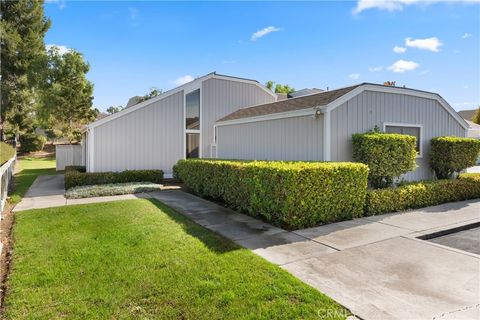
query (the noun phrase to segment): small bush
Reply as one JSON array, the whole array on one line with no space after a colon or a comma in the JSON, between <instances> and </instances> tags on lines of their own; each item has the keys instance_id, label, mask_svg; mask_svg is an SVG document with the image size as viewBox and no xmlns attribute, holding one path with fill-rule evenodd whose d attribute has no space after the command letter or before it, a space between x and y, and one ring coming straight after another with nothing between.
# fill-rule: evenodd
<instances>
[{"instance_id":1,"label":"small bush","mask_svg":"<svg viewBox=\"0 0 480 320\"><path fill-rule=\"evenodd\" d=\"M46 137L32 133L28 133L21 135L19 139L20 145L20 151L24 153L34 152L43 150L43 148L47 140Z\"/></svg>"},{"instance_id":2,"label":"small bush","mask_svg":"<svg viewBox=\"0 0 480 320\"><path fill-rule=\"evenodd\" d=\"M451 178L453 174L467 168L475 165L480 152L480 140L476 140L471 138L449 137L439 137L431 139L430 161L430 165L439 179L444 179Z\"/></svg>"},{"instance_id":3,"label":"small bush","mask_svg":"<svg viewBox=\"0 0 480 320\"><path fill-rule=\"evenodd\" d=\"M372 132L373 133L355 134L352 137L353 141L353 156L354 160L368 165L369 169L369 182L375 188L380 188L390 186L395 178L416 168L416 139L414 136L397 134L391 134Z\"/></svg>"},{"instance_id":4,"label":"small bush","mask_svg":"<svg viewBox=\"0 0 480 320\"><path fill-rule=\"evenodd\" d=\"M400 187L374 190L367 190L365 215L373 215L410 209L419 208L436 205L444 203L480 198L480 175L474 178L470 176L466 176L456 180L447 180L425 181L408 184Z\"/></svg>"},{"instance_id":5,"label":"small bush","mask_svg":"<svg viewBox=\"0 0 480 320\"><path fill-rule=\"evenodd\" d=\"M65 173L65 187L67 190L73 187L88 185L94 185L118 183L139 182L143 182L162 183L164 174L162 170L129 170L121 172L102 172L94 173L82 172L76 169L76 167L71 166L66 168ZM85 167L80 167L81 171Z\"/></svg>"},{"instance_id":6,"label":"small bush","mask_svg":"<svg viewBox=\"0 0 480 320\"><path fill-rule=\"evenodd\" d=\"M187 186L200 195L221 200L231 207L253 216L259 216L277 225L291 229L314 226L323 223L327 223L362 216L367 184L368 168L364 164L354 163L289 162L271 161L234 161L224 160L190 159L179 161L174 168L175 177L181 179Z\"/></svg>"},{"instance_id":7,"label":"small bush","mask_svg":"<svg viewBox=\"0 0 480 320\"><path fill-rule=\"evenodd\" d=\"M139 193L146 192L161 191L162 185L153 183L145 182L138 183L137 181L132 183L120 183L116 184L94 185L79 186L68 189L65 195L66 198L71 199L86 198L93 197L108 196Z\"/></svg>"},{"instance_id":8,"label":"small bush","mask_svg":"<svg viewBox=\"0 0 480 320\"><path fill-rule=\"evenodd\" d=\"M468 181L480 183L480 173L463 173L458 176L459 181L460 180L463 180Z\"/></svg>"},{"instance_id":9,"label":"small bush","mask_svg":"<svg viewBox=\"0 0 480 320\"><path fill-rule=\"evenodd\" d=\"M4 142L0 142L0 166L2 165L9 160L15 155L15 149L11 146Z\"/></svg>"}]
</instances>

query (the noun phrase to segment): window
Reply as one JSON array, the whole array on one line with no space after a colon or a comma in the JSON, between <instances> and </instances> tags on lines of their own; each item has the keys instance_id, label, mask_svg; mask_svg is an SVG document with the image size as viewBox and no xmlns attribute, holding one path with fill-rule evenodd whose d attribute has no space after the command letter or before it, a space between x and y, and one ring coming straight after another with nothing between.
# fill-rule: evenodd
<instances>
[{"instance_id":1,"label":"window","mask_svg":"<svg viewBox=\"0 0 480 320\"><path fill-rule=\"evenodd\" d=\"M186 133L186 158L198 158L199 156L199 140L200 134L198 133Z\"/></svg>"},{"instance_id":2,"label":"window","mask_svg":"<svg viewBox=\"0 0 480 320\"><path fill-rule=\"evenodd\" d=\"M384 131L387 133L393 133L409 135L416 137L416 150L420 157L421 155L422 157L421 150L421 126L419 125L410 125L404 124L406 125L398 124L385 124L384 127Z\"/></svg>"},{"instance_id":3,"label":"window","mask_svg":"<svg viewBox=\"0 0 480 320\"><path fill-rule=\"evenodd\" d=\"M200 89L198 89L186 95L185 116L186 117L185 122L185 128L188 130L200 130Z\"/></svg>"}]
</instances>

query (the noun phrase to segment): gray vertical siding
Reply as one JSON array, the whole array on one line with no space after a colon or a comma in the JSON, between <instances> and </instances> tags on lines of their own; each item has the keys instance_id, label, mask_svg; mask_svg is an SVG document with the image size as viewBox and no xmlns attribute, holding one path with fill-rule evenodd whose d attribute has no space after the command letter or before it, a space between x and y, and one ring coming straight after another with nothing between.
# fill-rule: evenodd
<instances>
[{"instance_id":1,"label":"gray vertical siding","mask_svg":"<svg viewBox=\"0 0 480 320\"><path fill-rule=\"evenodd\" d=\"M314 119L312 116L298 117L263 121L217 127L217 146L218 158L235 159L280 160L323 160L323 118Z\"/></svg>"},{"instance_id":2,"label":"gray vertical siding","mask_svg":"<svg viewBox=\"0 0 480 320\"><path fill-rule=\"evenodd\" d=\"M428 162L428 155L430 147L430 140L434 137L446 135L465 137L465 129L435 100L399 94L365 91L332 111L331 118L331 161L352 161L352 154L351 137L353 133L362 133L373 129L376 124L383 130L383 123L388 122L412 124L419 124L423 126L422 137L423 157L417 159L418 168L413 172L406 174L403 178L411 180L431 179L432 175Z\"/></svg>"},{"instance_id":3,"label":"gray vertical siding","mask_svg":"<svg viewBox=\"0 0 480 320\"><path fill-rule=\"evenodd\" d=\"M132 169L162 169L167 174L172 173L172 166L180 159L184 158L184 116L183 111L184 95L182 91L127 114L94 128L94 172L111 171L120 171Z\"/></svg>"},{"instance_id":4,"label":"gray vertical siding","mask_svg":"<svg viewBox=\"0 0 480 320\"><path fill-rule=\"evenodd\" d=\"M211 157L210 151L213 140L213 126L217 120L243 107L276 101L274 97L257 86L253 84L229 80L217 79L213 78L203 82L201 90L202 103L201 126L201 133L202 157Z\"/></svg>"}]
</instances>

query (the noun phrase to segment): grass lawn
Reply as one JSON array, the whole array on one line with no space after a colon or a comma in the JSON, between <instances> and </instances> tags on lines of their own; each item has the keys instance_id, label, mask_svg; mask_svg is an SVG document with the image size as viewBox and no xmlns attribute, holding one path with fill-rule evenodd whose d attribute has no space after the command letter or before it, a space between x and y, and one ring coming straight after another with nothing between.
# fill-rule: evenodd
<instances>
[{"instance_id":1,"label":"grass lawn","mask_svg":"<svg viewBox=\"0 0 480 320\"><path fill-rule=\"evenodd\" d=\"M13 261L5 304L5 317L9 319L53 319L57 318L96 319L158 318L166 319L344 319L348 312L329 298L301 282L285 271L250 252L199 226L155 200L142 199L24 211L16 213Z\"/></svg>"},{"instance_id":2,"label":"grass lawn","mask_svg":"<svg viewBox=\"0 0 480 320\"><path fill-rule=\"evenodd\" d=\"M17 163L18 169L14 179L14 190L10 197L10 203L15 204L21 201L22 198L28 189L34 181L39 175L53 174L56 172L55 165L55 158L42 158L26 157L18 160Z\"/></svg>"}]
</instances>

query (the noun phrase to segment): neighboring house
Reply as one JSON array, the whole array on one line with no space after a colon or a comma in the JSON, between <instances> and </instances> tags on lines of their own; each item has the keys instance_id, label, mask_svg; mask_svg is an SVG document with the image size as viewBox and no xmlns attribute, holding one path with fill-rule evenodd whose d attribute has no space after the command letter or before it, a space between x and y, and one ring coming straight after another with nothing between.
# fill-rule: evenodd
<instances>
[{"instance_id":1,"label":"neighboring house","mask_svg":"<svg viewBox=\"0 0 480 320\"><path fill-rule=\"evenodd\" d=\"M88 172L119 171L134 169L162 169L167 177L171 176L173 165L180 159L192 157L211 157L215 121L242 107L272 102L276 101L276 95L255 80L245 79L211 73L160 95L128 107L123 110L88 125L83 134L83 156Z\"/></svg>"},{"instance_id":2,"label":"neighboring house","mask_svg":"<svg viewBox=\"0 0 480 320\"><path fill-rule=\"evenodd\" d=\"M477 110L478 109L473 109L471 110L466 110L458 111L458 114L464 119L468 121L471 121Z\"/></svg>"},{"instance_id":3,"label":"neighboring house","mask_svg":"<svg viewBox=\"0 0 480 320\"><path fill-rule=\"evenodd\" d=\"M439 94L411 89L364 83L358 85L240 109L218 120L215 125L216 139L212 142L216 147L216 157L231 159L352 161L352 134L366 132L378 126L382 131L414 135L418 141L417 149L418 153L417 163L418 169L401 177L410 180L431 179L432 175L428 161L428 154L432 138L444 135L466 137L469 125Z\"/></svg>"},{"instance_id":4,"label":"neighboring house","mask_svg":"<svg viewBox=\"0 0 480 320\"><path fill-rule=\"evenodd\" d=\"M469 126L467 135L468 137L476 139L480 139L480 125L468 120L466 120L466 121Z\"/></svg>"}]
</instances>

